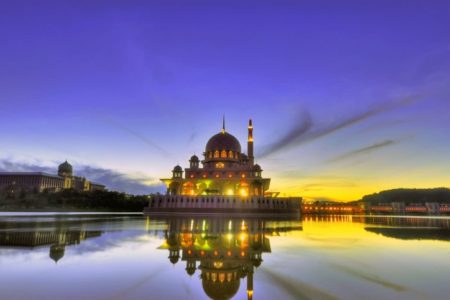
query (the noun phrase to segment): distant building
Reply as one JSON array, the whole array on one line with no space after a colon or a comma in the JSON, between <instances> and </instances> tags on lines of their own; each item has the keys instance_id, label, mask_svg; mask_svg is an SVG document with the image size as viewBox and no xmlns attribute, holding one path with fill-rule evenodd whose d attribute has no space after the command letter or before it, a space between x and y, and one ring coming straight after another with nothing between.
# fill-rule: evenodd
<instances>
[{"instance_id":1,"label":"distant building","mask_svg":"<svg viewBox=\"0 0 450 300\"><path fill-rule=\"evenodd\" d=\"M41 172L0 172L0 191L4 191L12 193L21 191L28 192L36 192L38 193L46 191L55 192L67 189L73 189L79 191L85 191L104 190L105 186L100 184L91 182L83 177L73 176L73 167L66 161L59 166L57 175Z\"/></svg>"},{"instance_id":2,"label":"distant building","mask_svg":"<svg viewBox=\"0 0 450 300\"><path fill-rule=\"evenodd\" d=\"M450 214L450 204L446 203L429 202L421 203L413 203L395 202L390 203L378 203L367 205L366 212L376 214L426 214L431 215Z\"/></svg>"}]
</instances>

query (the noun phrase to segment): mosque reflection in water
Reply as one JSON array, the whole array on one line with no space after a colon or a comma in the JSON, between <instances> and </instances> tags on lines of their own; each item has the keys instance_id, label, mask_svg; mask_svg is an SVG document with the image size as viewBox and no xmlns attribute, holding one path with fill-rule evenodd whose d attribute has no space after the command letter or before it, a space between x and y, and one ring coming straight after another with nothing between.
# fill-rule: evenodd
<instances>
[{"instance_id":1,"label":"mosque reflection in water","mask_svg":"<svg viewBox=\"0 0 450 300\"><path fill-rule=\"evenodd\" d=\"M91 239L93 244L103 245L102 240L115 240L115 244L105 243L106 248L120 243L120 237L115 235L126 230L122 238L131 239L154 233L158 239L152 249L159 248L155 251L167 251L169 262L163 264L182 264L187 276L199 277L205 294L212 299L231 299L242 289L247 288L247 299L252 299L254 291L254 275L263 262L265 256L271 255L270 238L292 231L302 232L297 237L315 234L314 228L335 228L339 230L339 225L355 223L362 233L367 232L378 236L406 240L429 240L450 241L450 218L431 218L376 216L346 216L305 216L300 220L293 221L248 219L223 219L217 218L209 219L187 218L158 219L142 218L142 216L122 217L111 216L66 218L62 216L59 221L49 220L45 222L38 218L28 218L26 222L9 219L0 219L0 248L22 249L33 251L48 247L50 261L57 262L63 258L68 247L81 244L78 253L89 253L90 249L84 241ZM273 252L284 251L275 248ZM65 268L64 263L57 266Z\"/></svg>"},{"instance_id":2,"label":"mosque reflection in water","mask_svg":"<svg viewBox=\"0 0 450 300\"><path fill-rule=\"evenodd\" d=\"M258 220L188 219L176 219L168 221L168 226L165 232L165 241L159 249L168 250L170 263L175 264L180 260L186 264L186 272L191 276L199 271L203 289L207 296L213 299L230 299L239 291L241 279L246 279L248 300L253 298L253 276L255 271L261 264L263 260L263 253L271 253L270 241L266 235L276 233L277 230L284 230L301 229L301 226L284 226L276 229L267 221Z\"/></svg>"}]
</instances>

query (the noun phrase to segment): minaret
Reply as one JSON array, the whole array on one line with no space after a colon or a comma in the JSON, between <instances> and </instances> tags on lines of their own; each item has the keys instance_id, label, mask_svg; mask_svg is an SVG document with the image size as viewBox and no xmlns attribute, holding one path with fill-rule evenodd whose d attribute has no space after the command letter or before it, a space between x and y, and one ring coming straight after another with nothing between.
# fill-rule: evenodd
<instances>
[{"instance_id":1,"label":"minaret","mask_svg":"<svg viewBox=\"0 0 450 300\"><path fill-rule=\"evenodd\" d=\"M251 165L255 164L254 163L253 143L253 132L252 119L249 119L248 132L248 144L247 153L250 164Z\"/></svg>"},{"instance_id":2,"label":"minaret","mask_svg":"<svg viewBox=\"0 0 450 300\"><path fill-rule=\"evenodd\" d=\"M225 115L223 115L223 122L222 131L220 132L225 133Z\"/></svg>"},{"instance_id":3,"label":"minaret","mask_svg":"<svg viewBox=\"0 0 450 300\"><path fill-rule=\"evenodd\" d=\"M251 270L248 271L247 276L247 298L248 300L252 300L253 298L253 267L252 265Z\"/></svg>"}]
</instances>

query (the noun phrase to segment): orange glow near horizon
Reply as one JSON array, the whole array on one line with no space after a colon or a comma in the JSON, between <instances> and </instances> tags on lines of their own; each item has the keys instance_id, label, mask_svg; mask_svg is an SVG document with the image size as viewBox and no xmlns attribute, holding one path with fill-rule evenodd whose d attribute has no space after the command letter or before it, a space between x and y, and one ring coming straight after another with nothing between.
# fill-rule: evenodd
<instances>
[{"instance_id":1,"label":"orange glow near horizon","mask_svg":"<svg viewBox=\"0 0 450 300\"><path fill-rule=\"evenodd\" d=\"M321 199L342 202L360 200L363 196L368 195L386 190L401 188L426 188L449 187L450 178L435 178L429 177L421 179L409 178L394 178L386 176L386 179L371 179L371 180L349 176L344 180L331 180L324 176L324 179L315 177L298 179L294 177L290 178L276 178L275 175L271 182L271 191L279 191L281 197L287 196L296 197L301 197L306 201L311 201Z\"/></svg>"}]
</instances>

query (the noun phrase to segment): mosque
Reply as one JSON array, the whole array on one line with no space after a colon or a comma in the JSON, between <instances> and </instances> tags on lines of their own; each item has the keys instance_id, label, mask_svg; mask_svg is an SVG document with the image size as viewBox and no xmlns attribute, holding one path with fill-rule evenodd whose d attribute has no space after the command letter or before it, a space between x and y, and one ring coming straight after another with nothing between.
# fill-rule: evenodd
<instances>
[{"instance_id":1,"label":"mosque","mask_svg":"<svg viewBox=\"0 0 450 300\"><path fill-rule=\"evenodd\" d=\"M262 196L269 189L270 179L262 177L262 170L260 166L254 163L253 138L253 130L252 121L250 118L248 126L247 154L244 154L241 149L241 145L236 137L226 131L225 126L225 119L221 131L210 138L206 145L203 161L194 154L189 161L189 168L182 169L178 164L172 171L172 178L161 179L165 184L167 188L167 193L171 195L215 195Z\"/></svg>"},{"instance_id":2,"label":"mosque","mask_svg":"<svg viewBox=\"0 0 450 300\"><path fill-rule=\"evenodd\" d=\"M226 131L224 119L222 130L210 138L206 145L202 161L195 154L189 159L189 167L184 169L178 165L173 168L171 178L161 178L167 189L165 195L152 195L148 206L144 210L144 214L163 215L182 214L186 213L195 214L225 214L229 213L246 215L250 214L254 216L261 215L275 214L280 217L298 217L300 213L301 198L295 197L278 197L278 193L269 193L270 178L263 178L261 166L255 163L253 140L253 124L250 118L248 125L247 154L243 153L241 145L236 137Z\"/></svg>"}]
</instances>

